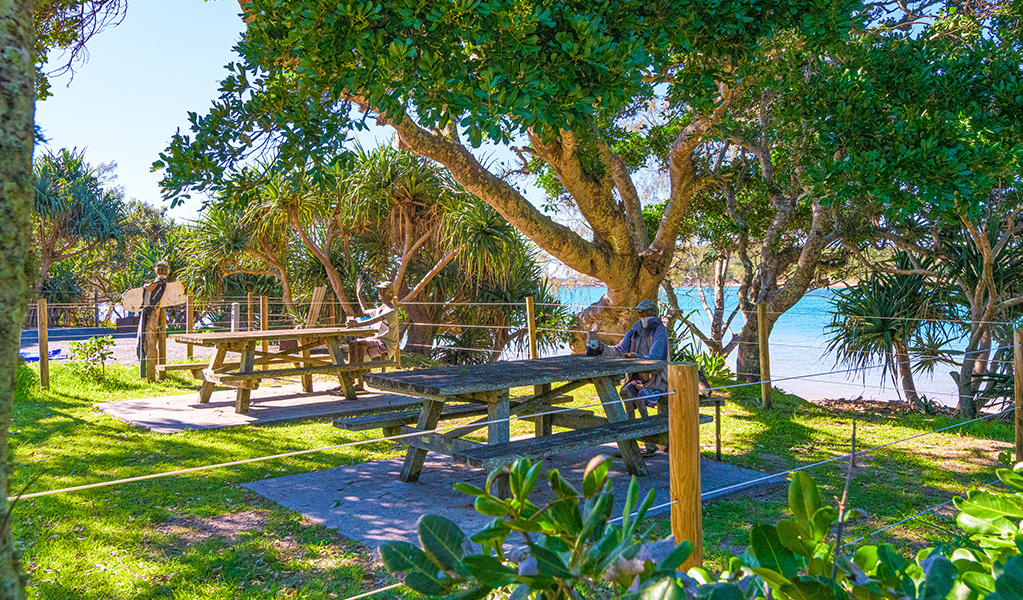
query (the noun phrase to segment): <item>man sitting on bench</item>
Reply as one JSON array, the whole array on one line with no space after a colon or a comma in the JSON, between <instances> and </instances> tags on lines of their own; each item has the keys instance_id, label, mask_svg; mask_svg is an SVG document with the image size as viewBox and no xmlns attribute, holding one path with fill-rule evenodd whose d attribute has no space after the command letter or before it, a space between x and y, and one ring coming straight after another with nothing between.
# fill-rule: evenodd
<instances>
[{"instance_id":1,"label":"man sitting on bench","mask_svg":"<svg viewBox=\"0 0 1023 600\"><path fill-rule=\"evenodd\" d=\"M360 278L356 284L356 297L362 310L368 318L359 319L352 317L346 322L349 327L362 327L376 325L377 333L368 339L355 341L350 344L350 354L357 348L363 349L365 357L371 360L378 357L384 360L394 359L399 340L398 312L394 304L394 288L392 283L387 281L377 284L376 287L381 305L376 308L368 308L362 296L362 283Z\"/></svg>"},{"instance_id":2,"label":"man sitting on bench","mask_svg":"<svg viewBox=\"0 0 1023 600\"><path fill-rule=\"evenodd\" d=\"M669 360L667 329L658 316L656 304L647 298L634 309L647 314L634 324L619 343L613 346L599 345L595 351L587 351L587 355L600 355L612 357L638 358L665 361ZM658 397L668 390L666 372L658 373L640 373L627 375L619 393L630 415L634 415L637 408L643 418L648 416L647 406L656 406ZM656 445L647 441L645 454L650 455L657 451Z\"/></svg>"}]
</instances>

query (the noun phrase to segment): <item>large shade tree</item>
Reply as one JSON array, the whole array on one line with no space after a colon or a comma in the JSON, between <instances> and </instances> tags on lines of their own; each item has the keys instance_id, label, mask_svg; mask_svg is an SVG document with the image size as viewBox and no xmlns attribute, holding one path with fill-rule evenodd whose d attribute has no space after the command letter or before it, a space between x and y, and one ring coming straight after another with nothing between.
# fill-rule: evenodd
<instances>
[{"instance_id":1,"label":"large shade tree","mask_svg":"<svg viewBox=\"0 0 1023 600\"><path fill-rule=\"evenodd\" d=\"M957 376L960 415L972 418L981 407L976 397L990 347L991 325L1023 302L1023 291L1006 272L1010 256L1017 254L1023 229L1023 73L1023 7L1019 2L972 2L934 15L930 23L913 29L911 35L885 31L858 39L807 79L800 110L817 135L819 151L805 177L833 203L855 197L869 218L842 223L844 231L864 233L876 247L902 249L914 263L909 270L874 264L877 269L946 279L969 307L967 342ZM870 264L866 242L847 238L846 247Z\"/></svg>"},{"instance_id":2,"label":"large shade tree","mask_svg":"<svg viewBox=\"0 0 1023 600\"><path fill-rule=\"evenodd\" d=\"M856 2L785 2L769 7L737 1L711 4L703 2L552 3L478 2L433 4L255 0L243 3L249 30L240 47L245 60L224 84L224 95L207 116L194 118L191 136L178 135L163 160L172 197L208 183L253 148L267 142L276 130L282 154L314 158L331 139L327 133L359 126L368 118L395 131L399 147L443 164L460 184L497 210L512 225L561 262L608 285L606 298L581 316L585 325L600 321L602 330L623 330L635 319L631 312L604 308L630 306L655 295L674 252L676 235L693 193L704 183L693 155L748 89L757 86L782 33L807 49L841 36L851 25ZM489 143L514 145L556 182L557 191L587 225L582 235L538 208L523 193L487 165L480 148ZM647 233L633 173L647 162L644 156L621 148L638 136L667 141L670 185L664 216L652 237ZM656 97L664 100L665 125L645 132L627 131L621 123Z\"/></svg>"}]
</instances>

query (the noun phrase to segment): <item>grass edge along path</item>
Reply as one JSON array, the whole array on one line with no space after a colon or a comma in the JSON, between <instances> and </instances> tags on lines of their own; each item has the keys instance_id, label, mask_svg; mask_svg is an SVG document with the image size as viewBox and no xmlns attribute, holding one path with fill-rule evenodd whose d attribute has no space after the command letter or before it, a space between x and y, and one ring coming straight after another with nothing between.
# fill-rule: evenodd
<instances>
[{"instance_id":1,"label":"grass edge along path","mask_svg":"<svg viewBox=\"0 0 1023 600\"><path fill-rule=\"evenodd\" d=\"M238 486L245 482L403 455L394 442L379 443L157 480L26 500L14 509L15 531L35 598L345 598L392 583L372 551ZM31 492L380 437L378 432L350 433L334 429L329 420L163 435L132 427L93 409L96 402L191 392L196 386L182 376L155 383L140 382L132 368L111 368L104 383L88 379L69 365L55 365L50 393L39 390L33 369L21 368L11 443L16 459L15 486L32 480ZM1011 427L996 423L977 423L886 449L876 456L862 458L855 476L850 505L866 509L871 516L851 529L852 540L990 480L999 449L1010 447ZM722 424L725 462L771 474L846 453L854 413L830 410L778 392L771 412L758 409L759 386L731 389ZM705 548L710 565L746 547L749 525L777 521L785 512L784 491L777 486L766 494L738 496L704 506ZM857 414L859 447L877 445L954 423L946 416ZM887 531L883 540L910 549L926 538L935 541L947 526L947 509ZM808 470L827 498L840 492L847 462L840 461ZM705 458L713 459L713 428L704 426L701 443ZM592 389L575 394L577 404L596 402ZM408 597L409 592L399 587L376 597ZM659 534L669 533L666 518L652 519Z\"/></svg>"}]
</instances>

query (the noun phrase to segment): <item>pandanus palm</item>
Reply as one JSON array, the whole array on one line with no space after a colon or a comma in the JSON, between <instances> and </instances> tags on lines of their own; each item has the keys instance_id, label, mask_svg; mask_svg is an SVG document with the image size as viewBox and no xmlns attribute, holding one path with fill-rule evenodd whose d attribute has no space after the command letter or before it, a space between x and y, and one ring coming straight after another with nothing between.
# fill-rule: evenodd
<instances>
[{"instance_id":1,"label":"pandanus palm","mask_svg":"<svg viewBox=\"0 0 1023 600\"><path fill-rule=\"evenodd\" d=\"M59 261L76 258L106 243L121 238L126 222L126 207L117 191L103 188L100 168L88 165L83 152L63 149L55 153L51 152L41 155L33 163L34 184L33 225L40 267L35 287L38 293L47 277L50 266Z\"/></svg>"},{"instance_id":2,"label":"pandanus palm","mask_svg":"<svg viewBox=\"0 0 1023 600\"><path fill-rule=\"evenodd\" d=\"M833 319L826 329L828 337L828 351L835 354L837 362L859 368L882 366L881 376L882 384L887 376L895 383L897 376L906 400L916 410L924 407L916 389L910 355L920 358L923 365L932 364L933 357L918 357L917 348L933 345L926 342L934 337L936 326L932 319L936 316L937 308L927 290L927 282L925 276L914 274L872 272L867 277L835 294L833 301ZM908 257L900 254L894 258L892 266L909 271Z\"/></svg>"},{"instance_id":3,"label":"pandanus palm","mask_svg":"<svg viewBox=\"0 0 1023 600\"><path fill-rule=\"evenodd\" d=\"M392 281L409 319L408 345L413 352L428 353L446 311L444 303L456 296L460 288L475 287L475 280L464 275L499 277L502 271L495 268L500 256L516 241L513 228L495 211L452 181L446 170L424 158L386 146L360 154L348 182L348 200L337 214L343 230L350 232L351 254L359 253L361 266L375 277ZM450 285L454 279L459 279L458 285Z\"/></svg>"}]
</instances>

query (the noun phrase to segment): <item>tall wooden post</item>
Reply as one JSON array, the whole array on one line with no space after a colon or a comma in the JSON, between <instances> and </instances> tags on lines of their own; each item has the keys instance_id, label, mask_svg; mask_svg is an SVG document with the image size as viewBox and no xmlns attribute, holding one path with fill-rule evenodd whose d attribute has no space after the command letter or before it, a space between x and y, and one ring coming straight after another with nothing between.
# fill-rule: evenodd
<instances>
[{"instance_id":1,"label":"tall wooden post","mask_svg":"<svg viewBox=\"0 0 1023 600\"><path fill-rule=\"evenodd\" d=\"M338 325L337 322L336 305L335 296L332 294L328 294L329 301L328 306L329 310L328 312L329 322L331 327L335 327Z\"/></svg>"},{"instance_id":2,"label":"tall wooden post","mask_svg":"<svg viewBox=\"0 0 1023 600\"><path fill-rule=\"evenodd\" d=\"M530 359L534 360L538 358L537 329L536 331L534 297L530 296L525 298L526 302L529 342L529 347Z\"/></svg>"},{"instance_id":3,"label":"tall wooden post","mask_svg":"<svg viewBox=\"0 0 1023 600\"><path fill-rule=\"evenodd\" d=\"M695 545L693 553L683 564L681 568L684 572L693 567L702 567L702 509L701 496L698 365L694 363L670 363L668 367L668 416L669 424L668 437L670 496L672 500L670 522L676 545L687 539Z\"/></svg>"},{"instance_id":4,"label":"tall wooden post","mask_svg":"<svg viewBox=\"0 0 1023 600\"><path fill-rule=\"evenodd\" d=\"M166 365L167 361L166 356L167 328L166 315L166 309L160 308L157 315L159 327L157 341L157 365ZM165 370L157 370L157 379L161 380L165 380L167 375Z\"/></svg>"},{"instance_id":5,"label":"tall wooden post","mask_svg":"<svg viewBox=\"0 0 1023 600\"><path fill-rule=\"evenodd\" d=\"M49 390L48 331L48 323L47 300L41 297L37 302L37 324L39 363L40 371L40 385L42 389Z\"/></svg>"},{"instance_id":6,"label":"tall wooden post","mask_svg":"<svg viewBox=\"0 0 1023 600\"><path fill-rule=\"evenodd\" d=\"M231 306L231 320L230 331L234 333L240 331L240 303L236 302L232 302L230 306Z\"/></svg>"},{"instance_id":7,"label":"tall wooden post","mask_svg":"<svg viewBox=\"0 0 1023 600\"><path fill-rule=\"evenodd\" d=\"M140 373L145 380L152 381L156 381L156 368L159 358L159 349L160 321L161 317L159 308L153 308L143 328L143 340L145 356L144 360L140 365Z\"/></svg>"},{"instance_id":8,"label":"tall wooden post","mask_svg":"<svg viewBox=\"0 0 1023 600\"><path fill-rule=\"evenodd\" d=\"M394 363L395 363L394 368L398 370L402 370L401 349L401 334L400 323L399 326L399 330L398 343L396 347L393 359ZM394 303L395 310L400 311L399 306L397 300Z\"/></svg>"},{"instance_id":9,"label":"tall wooden post","mask_svg":"<svg viewBox=\"0 0 1023 600\"><path fill-rule=\"evenodd\" d=\"M269 304L267 296L260 296L260 329L266 332L269 328ZM264 340L261 349L264 354L268 353L269 348L268 341ZM262 366L262 370L268 370L269 365L265 362Z\"/></svg>"},{"instance_id":10,"label":"tall wooden post","mask_svg":"<svg viewBox=\"0 0 1023 600\"><path fill-rule=\"evenodd\" d=\"M772 389L770 369L769 346L769 328L767 308L766 304L757 304L760 371L760 376L762 396L762 407L766 409L770 409L772 404Z\"/></svg>"},{"instance_id":11,"label":"tall wooden post","mask_svg":"<svg viewBox=\"0 0 1023 600\"><path fill-rule=\"evenodd\" d=\"M254 331L254 297L251 291L247 293L247 331Z\"/></svg>"},{"instance_id":12,"label":"tall wooden post","mask_svg":"<svg viewBox=\"0 0 1023 600\"><path fill-rule=\"evenodd\" d=\"M538 348L534 298L531 296L525 297L526 305L528 334L529 338L529 357L532 361L538 358ZM537 437L553 434L553 415L544 415L534 419L534 435ZM540 395L551 390L550 384L534 385L534 395Z\"/></svg>"},{"instance_id":13,"label":"tall wooden post","mask_svg":"<svg viewBox=\"0 0 1023 600\"><path fill-rule=\"evenodd\" d=\"M1015 416L1015 434L1016 462L1023 462L1023 329L1016 329L1014 332L1014 382Z\"/></svg>"},{"instance_id":14,"label":"tall wooden post","mask_svg":"<svg viewBox=\"0 0 1023 600\"><path fill-rule=\"evenodd\" d=\"M194 323L194 296L190 294L186 296L186 333L193 333ZM189 362L193 360L193 344L186 344L186 358Z\"/></svg>"}]
</instances>

